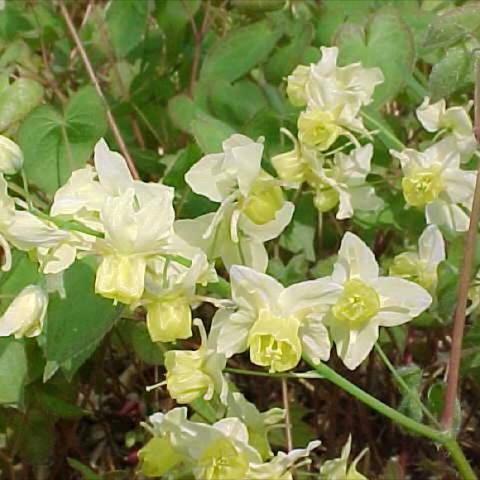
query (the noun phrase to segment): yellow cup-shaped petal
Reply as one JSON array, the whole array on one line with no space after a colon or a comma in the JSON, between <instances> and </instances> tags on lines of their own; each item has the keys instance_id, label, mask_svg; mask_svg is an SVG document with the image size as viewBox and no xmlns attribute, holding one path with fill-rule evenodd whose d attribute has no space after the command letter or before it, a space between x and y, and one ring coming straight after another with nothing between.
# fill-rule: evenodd
<instances>
[{"instance_id":1,"label":"yellow cup-shaped petal","mask_svg":"<svg viewBox=\"0 0 480 480\"><path fill-rule=\"evenodd\" d=\"M170 298L166 298L147 305L147 326L151 339L155 342L171 342L180 339L186 339L192 337L192 319L190 306L188 301L183 295Z\"/></svg>"},{"instance_id":2,"label":"yellow cup-shaped petal","mask_svg":"<svg viewBox=\"0 0 480 480\"><path fill-rule=\"evenodd\" d=\"M278 210L282 207L284 202L283 193L280 186L276 185L272 177L265 173L261 173L259 180L254 184L249 196L242 202L242 209L244 214L253 222L259 225L266 224L274 219Z\"/></svg>"},{"instance_id":3,"label":"yellow cup-shaped petal","mask_svg":"<svg viewBox=\"0 0 480 480\"><path fill-rule=\"evenodd\" d=\"M435 200L436 200L444 188L439 168L430 168L432 169L419 170L413 174L402 179L402 187L405 199L409 205L417 207L422 207Z\"/></svg>"},{"instance_id":4,"label":"yellow cup-shaped petal","mask_svg":"<svg viewBox=\"0 0 480 480\"><path fill-rule=\"evenodd\" d=\"M346 324L351 329L360 329L372 318L377 314L380 308L380 300L378 294L374 289L358 279L353 279L347 281L344 285L344 291L332 308L332 312L336 319Z\"/></svg>"},{"instance_id":5,"label":"yellow cup-shaped petal","mask_svg":"<svg viewBox=\"0 0 480 480\"><path fill-rule=\"evenodd\" d=\"M298 334L299 324L298 319L291 317L285 318L273 316L268 310L262 310L259 315L249 334L248 342L250 349L250 356L252 363L262 366L268 366L271 372L279 372L288 370L294 368L298 363L300 359L302 351L301 345Z\"/></svg>"},{"instance_id":6,"label":"yellow cup-shaped petal","mask_svg":"<svg viewBox=\"0 0 480 480\"><path fill-rule=\"evenodd\" d=\"M213 380L208 374L203 371L204 363L204 348L196 351L170 351L165 354L165 360L167 387L171 397L175 399L178 403L187 404L192 402L196 399L202 397L208 392L213 392L214 386Z\"/></svg>"},{"instance_id":7,"label":"yellow cup-shaped petal","mask_svg":"<svg viewBox=\"0 0 480 480\"><path fill-rule=\"evenodd\" d=\"M298 65L289 77L286 90L287 95L292 105L300 107L306 105L307 100L306 89L306 84L309 78L310 74L310 69L308 66Z\"/></svg>"},{"instance_id":8,"label":"yellow cup-shaped petal","mask_svg":"<svg viewBox=\"0 0 480 480\"><path fill-rule=\"evenodd\" d=\"M301 142L311 147L315 147L322 151L328 149L336 140L343 130L335 121L334 115L330 112L317 109L313 109L301 113L298 121L299 137Z\"/></svg>"},{"instance_id":9,"label":"yellow cup-shaped petal","mask_svg":"<svg viewBox=\"0 0 480 480\"><path fill-rule=\"evenodd\" d=\"M183 459L173 448L171 443L167 437L153 437L138 453L142 473L148 477L161 477L178 464Z\"/></svg>"},{"instance_id":10,"label":"yellow cup-shaped petal","mask_svg":"<svg viewBox=\"0 0 480 480\"><path fill-rule=\"evenodd\" d=\"M143 293L144 287L144 279L146 266L146 262L144 258L140 256L114 255L109 255L104 257L97 271L95 287L95 292L103 296L126 304L130 304L139 300Z\"/></svg>"},{"instance_id":11,"label":"yellow cup-shaped petal","mask_svg":"<svg viewBox=\"0 0 480 480\"><path fill-rule=\"evenodd\" d=\"M213 443L204 451L197 464L198 472L197 477L206 480L237 480L244 479L249 467L249 463L245 455L238 451L228 439L222 439Z\"/></svg>"}]
</instances>

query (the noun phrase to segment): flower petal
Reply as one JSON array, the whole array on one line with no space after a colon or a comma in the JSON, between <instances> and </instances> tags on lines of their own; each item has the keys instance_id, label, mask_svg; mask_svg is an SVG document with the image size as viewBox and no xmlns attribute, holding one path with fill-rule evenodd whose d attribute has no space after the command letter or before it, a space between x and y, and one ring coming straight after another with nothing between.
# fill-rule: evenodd
<instances>
[{"instance_id":1,"label":"flower petal","mask_svg":"<svg viewBox=\"0 0 480 480\"><path fill-rule=\"evenodd\" d=\"M439 263L445 260L445 243L442 234L436 225L429 225L423 232L419 239L419 257L433 268L436 268Z\"/></svg>"},{"instance_id":2,"label":"flower petal","mask_svg":"<svg viewBox=\"0 0 480 480\"><path fill-rule=\"evenodd\" d=\"M380 297L380 311L375 317L380 325L388 327L400 325L411 320L427 309L432 302L432 298L426 290L417 284L398 277L381 277L371 284L375 289Z\"/></svg>"}]
</instances>

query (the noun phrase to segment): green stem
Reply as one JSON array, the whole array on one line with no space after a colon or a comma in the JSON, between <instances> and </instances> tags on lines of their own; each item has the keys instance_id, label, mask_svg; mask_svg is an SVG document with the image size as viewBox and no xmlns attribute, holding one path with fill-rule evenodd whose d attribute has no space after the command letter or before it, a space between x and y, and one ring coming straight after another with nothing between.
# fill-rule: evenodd
<instances>
[{"instance_id":1,"label":"green stem","mask_svg":"<svg viewBox=\"0 0 480 480\"><path fill-rule=\"evenodd\" d=\"M337 373L332 369L323 363L315 364L308 356L304 354L303 359L322 376L327 380L333 383L374 410L389 418L395 423L414 433L425 437L445 447L449 452L464 480L477 480L477 476L470 466L462 451L455 440L446 432L442 432L414 420L401 413L377 399L352 383Z\"/></svg>"},{"instance_id":2,"label":"green stem","mask_svg":"<svg viewBox=\"0 0 480 480\"><path fill-rule=\"evenodd\" d=\"M423 403L420 398L418 393L413 391L410 388L400 375L392 364L383 350L379 344L375 344L375 349L380 357L387 367L391 373L395 380L404 392L414 401L418 404L422 411L432 422L436 427L441 427L438 421L434 416Z\"/></svg>"},{"instance_id":3,"label":"green stem","mask_svg":"<svg viewBox=\"0 0 480 480\"><path fill-rule=\"evenodd\" d=\"M223 371L230 373L242 375L275 378L284 378L297 379L301 378L310 379L321 379L323 378L315 374L315 372L295 373L271 373L264 371L260 371L241 369L227 367Z\"/></svg>"},{"instance_id":4,"label":"green stem","mask_svg":"<svg viewBox=\"0 0 480 480\"><path fill-rule=\"evenodd\" d=\"M380 122L378 121L372 116L364 110L360 113L368 122L381 132L384 137L387 137L391 144L395 145L397 149L403 150L406 148L404 144L388 129Z\"/></svg>"}]
</instances>

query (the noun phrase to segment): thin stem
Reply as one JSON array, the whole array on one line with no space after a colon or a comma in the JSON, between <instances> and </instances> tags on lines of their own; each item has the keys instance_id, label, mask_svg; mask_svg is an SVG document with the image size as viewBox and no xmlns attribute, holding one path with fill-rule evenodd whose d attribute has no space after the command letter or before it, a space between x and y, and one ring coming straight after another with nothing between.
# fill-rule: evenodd
<instances>
[{"instance_id":1,"label":"thin stem","mask_svg":"<svg viewBox=\"0 0 480 480\"><path fill-rule=\"evenodd\" d=\"M373 125L386 137L401 150L405 149L405 145L393 134L380 123L367 113L364 111L362 111L361 114L365 119Z\"/></svg>"},{"instance_id":2,"label":"thin stem","mask_svg":"<svg viewBox=\"0 0 480 480\"><path fill-rule=\"evenodd\" d=\"M289 452L293 449L292 430L291 418L290 413L288 393L288 387L287 380L284 376L281 380L282 394L282 401L285 412L285 421L286 441L287 451Z\"/></svg>"},{"instance_id":3,"label":"thin stem","mask_svg":"<svg viewBox=\"0 0 480 480\"><path fill-rule=\"evenodd\" d=\"M298 373L271 373L264 371L259 371L227 367L223 370L228 373L251 376L255 376L273 378L282 378L299 379L303 378L310 379L315 378L319 379L323 378L317 375L313 376L312 373L314 372Z\"/></svg>"},{"instance_id":4,"label":"thin stem","mask_svg":"<svg viewBox=\"0 0 480 480\"><path fill-rule=\"evenodd\" d=\"M476 182L468 231L465 239L463 263L460 273L458 292L457 304L454 318L451 349L448 367L447 382L444 405L441 421L444 428L450 430L453 424L455 408L458 394L459 376L461 357L462 344L464 332L468 294L474 260L477 233L480 216L480 165L477 172ZM475 104L475 125L474 129L477 141L480 144L480 60L477 55L476 65Z\"/></svg>"},{"instance_id":5,"label":"thin stem","mask_svg":"<svg viewBox=\"0 0 480 480\"><path fill-rule=\"evenodd\" d=\"M404 392L408 394L410 398L416 402L419 406L424 414L429 418L436 427L441 427L438 421L434 416L423 403L417 393L411 390L411 389L404 380L398 373L379 344L378 343L374 345L376 351L391 373L395 380L399 385Z\"/></svg>"},{"instance_id":6,"label":"thin stem","mask_svg":"<svg viewBox=\"0 0 480 480\"><path fill-rule=\"evenodd\" d=\"M442 432L416 421L392 408L366 392L337 373L332 369L323 363L315 364L308 356L304 354L303 359L324 378L333 383L368 406L390 419L395 423L414 433L425 437L444 446L449 452L464 480L476 480L477 477L454 438L453 438L446 432Z\"/></svg>"},{"instance_id":7,"label":"thin stem","mask_svg":"<svg viewBox=\"0 0 480 480\"><path fill-rule=\"evenodd\" d=\"M121 134L115 119L112 113L101 88L89 58L83 46L69 13L62 0L59 0L60 9L66 23L71 36L79 52L83 62L91 81L104 104L109 125L121 151L126 161L132 175L135 179L139 179L139 175L134 162L128 150L125 142Z\"/></svg>"}]
</instances>

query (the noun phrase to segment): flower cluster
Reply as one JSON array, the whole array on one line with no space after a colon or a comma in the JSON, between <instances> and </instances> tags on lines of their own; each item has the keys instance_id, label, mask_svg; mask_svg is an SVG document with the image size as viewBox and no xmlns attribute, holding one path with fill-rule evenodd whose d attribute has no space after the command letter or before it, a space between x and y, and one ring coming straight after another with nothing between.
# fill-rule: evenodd
<instances>
[{"instance_id":1,"label":"flower cluster","mask_svg":"<svg viewBox=\"0 0 480 480\"><path fill-rule=\"evenodd\" d=\"M283 413L277 410L261 413L229 385L225 370L229 358L248 350L251 362L272 372L284 372L295 368L303 358L315 364L328 360L333 346L347 368L354 370L367 358L379 336L380 327L402 326L428 309L436 292L438 266L445 258L445 245L439 226L454 231L467 230L474 185L474 174L460 167L473 153L473 135L468 110L460 107L446 108L444 100L432 105L427 98L416 113L425 130L437 133L434 143L422 152L410 148L391 154L400 161L403 174L401 185L407 206L424 209L428 225L419 239L418 250L399 253L389 267L389 275L383 275L375 255L365 242L352 232L344 232L332 274L285 287L266 273L269 257L264 243L278 237L290 223L295 208L283 188L299 188L304 182L313 190L315 207L322 213L337 208L336 219L349 219L357 210L376 211L384 204L368 181L374 152L370 137L362 121L362 108L372 102L375 87L383 81L381 70L356 64L337 67L337 48L322 48L322 59L315 65L297 67L288 78L287 94L293 105L303 108L298 117L298 136L286 132L294 142L294 149L271 158L279 178L271 176L262 166L264 143L236 133L223 141L222 152L205 155L185 174L186 183L196 193L218 204L217 211L191 219L175 219L173 187L134 179L121 155L110 150L103 139L95 147L93 164L73 172L69 180L56 192L48 216L10 194L6 177L22 169L22 154L15 142L0 136L0 241L3 271L12 264L11 245L28 253L37 260L46 281L41 285L27 285L0 316L0 336L31 337L41 334L48 303L47 286L63 293L62 274L78 259L90 255L97 260L95 293L131 309L145 309L146 326L153 342L178 342L165 354L166 388L178 404L191 404L200 399L217 403L224 416L212 425L188 420L185 407L153 415L147 427L153 437L140 453L144 475L157 477L181 467L198 479L223 480L291 480L291 469L320 444L313 441L304 449L273 455L267 437L268 431L282 421ZM327 461L320 469L321 478L365 479L356 469L360 456L347 468L350 438L339 459ZM206 285L219 281L215 265L221 262L230 281L232 299L204 297ZM202 320L193 318L192 309L206 300L218 307L208 333ZM192 324L199 328L202 345L189 351L178 341L193 338Z\"/></svg>"}]
</instances>

